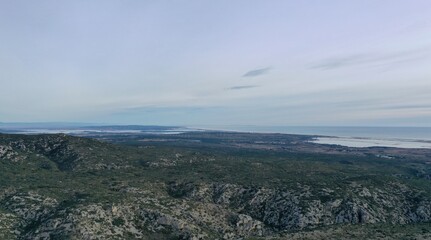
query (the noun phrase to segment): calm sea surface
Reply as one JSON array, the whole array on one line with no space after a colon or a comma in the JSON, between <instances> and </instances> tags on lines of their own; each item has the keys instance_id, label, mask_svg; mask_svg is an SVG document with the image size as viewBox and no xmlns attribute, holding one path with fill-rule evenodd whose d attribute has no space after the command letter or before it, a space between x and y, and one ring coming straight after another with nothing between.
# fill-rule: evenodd
<instances>
[{"instance_id":1,"label":"calm sea surface","mask_svg":"<svg viewBox=\"0 0 431 240\"><path fill-rule=\"evenodd\" d=\"M398 139L431 140L431 127L277 127L267 126L263 127L259 126L212 126L207 129L228 130L235 131L276 133L296 134L329 136L346 137L373 138Z\"/></svg>"},{"instance_id":2,"label":"calm sea surface","mask_svg":"<svg viewBox=\"0 0 431 240\"><path fill-rule=\"evenodd\" d=\"M431 127L275 127L241 126L215 126L208 128L211 129L249 132L270 133L277 133L296 134L311 135L328 136L326 137L317 137L314 141L315 143L326 144L333 144L354 147L368 147L375 146L409 148L431 148Z\"/></svg>"}]
</instances>

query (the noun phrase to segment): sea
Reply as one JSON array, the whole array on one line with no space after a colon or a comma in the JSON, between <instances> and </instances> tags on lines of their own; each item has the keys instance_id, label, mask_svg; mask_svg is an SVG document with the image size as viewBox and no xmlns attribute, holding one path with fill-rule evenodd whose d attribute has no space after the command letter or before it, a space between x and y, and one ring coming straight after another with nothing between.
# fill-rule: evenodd
<instances>
[{"instance_id":1,"label":"sea","mask_svg":"<svg viewBox=\"0 0 431 240\"><path fill-rule=\"evenodd\" d=\"M311 126L307 127L299 126L211 126L206 129L233 131L263 133L279 133L290 134L311 135L315 136L311 142L322 144L341 145L351 147L387 147L410 148L431 148L431 127L341 127Z\"/></svg>"}]
</instances>

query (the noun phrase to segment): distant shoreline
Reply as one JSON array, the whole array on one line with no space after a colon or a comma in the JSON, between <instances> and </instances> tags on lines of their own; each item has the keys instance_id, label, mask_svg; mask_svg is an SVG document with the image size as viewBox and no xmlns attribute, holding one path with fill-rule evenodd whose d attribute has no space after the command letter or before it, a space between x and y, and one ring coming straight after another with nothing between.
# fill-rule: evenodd
<instances>
[{"instance_id":1,"label":"distant shoreline","mask_svg":"<svg viewBox=\"0 0 431 240\"><path fill-rule=\"evenodd\" d=\"M337 137L317 137L309 142L320 144L338 145L342 146L351 147L361 148L374 147L384 147L405 148L414 149L420 148L431 149L431 141L416 140L412 139L411 140L403 139L383 139L361 138Z\"/></svg>"},{"instance_id":2,"label":"distant shoreline","mask_svg":"<svg viewBox=\"0 0 431 240\"><path fill-rule=\"evenodd\" d=\"M25 134L53 134L60 133L81 136L96 134L177 134L199 131L209 131L260 134L285 134L309 136L315 139L309 142L320 144L324 144L363 148L368 147L384 147L407 148L424 148L431 149L431 127L273 127L239 126L187 127L132 125L111 125L109 126L84 126L78 127L74 126L68 127L60 127L54 126L50 128L46 126L36 127L21 127L15 128L11 127L7 128L0 128L0 132L6 133Z\"/></svg>"}]
</instances>

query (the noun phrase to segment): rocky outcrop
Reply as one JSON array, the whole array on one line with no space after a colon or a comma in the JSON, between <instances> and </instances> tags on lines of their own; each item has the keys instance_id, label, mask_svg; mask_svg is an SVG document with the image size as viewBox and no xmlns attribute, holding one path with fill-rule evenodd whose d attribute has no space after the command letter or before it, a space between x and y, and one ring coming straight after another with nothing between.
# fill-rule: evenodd
<instances>
[{"instance_id":1,"label":"rocky outcrop","mask_svg":"<svg viewBox=\"0 0 431 240\"><path fill-rule=\"evenodd\" d=\"M34 192L21 193L23 192L9 191L2 195L1 205L8 210L9 214L0 214L0 218L10 234L19 234L24 239L45 239L57 236L68 236L73 239L101 239L146 238L152 234L164 234L181 239L212 239L214 235L224 239L237 239L243 237L271 236L278 232L306 229L343 224L367 224L376 223L399 224L427 222L431 221L431 202L424 197L412 198L415 192L396 185L389 189L368 189L358 184L351 190L358 195L324 201L313 199L315 191L307 187L295 190L279 189L271 189L259 187L247 187L231 184L212 183L214 184L172 183L166 185L160 183L157 188L167 188L165 194L140 191L135 188L123 191L134 197L116 204L84 203L78 199L60 202L51 198L42 196ZM322 192L331 192L330 188Z\"/></svg>"},{"instance_id":2,"label":"rocky outcrop","mask_svg":"<svg viewBox=\"0 0 431 240\"><path fill-rule=\"evenodd\" d=\"M317 191L305 186L294 190L244 186L218 183L208 184L180 183L171 182L167 185L160 183L152 186L146 190L124 186L120 191L130 196L120 202L108 204L81 201L79 195L74 198L61 201L32 192L22 192L11 189L3 190L0 196L0 204L8 213L0 213L0 235L13 234L23 239L69 238L74 239L122 239L126 238L145 239L155 234L160 238L174 237L180 239L212 239L216 236L221 239L236 239L250 237L267 237L284 232L304 229L308 230L328 226L356 225L377 223L394 224L423 223L431 221L431 202L425 197L400 185L388 185L386 189L369 189L359 184L351 184L351 190L346 197L322 200L315 193L329 193L331 189ZM152 192L148 189L164 189L165 192Z\"/></svg>"},{"instance_id":3,"label":"rocky outcrop","mask_svg":"<svg viewBox=\"0 0 431 240\"><path fill-rule=\"evenodd\" d=\"M12 147L7 145L0 145L0 159L4 159L9 160L13 162L18 162L24 159L24 157L20 156L19 155L16 151L14 151Z\"/></svg>"},{"instance_id":4,"label":"rocky outcrop","mask_svg":"<svg viewBox=\"0 0 431 240\"><path fill-rule=\"evenodd\" d=\"M294 190L271 189L259 187L245 187L229 184L195 185L191 183L181 183L177 184L171 183L168 187L168 192L175 197L183 197L197 201L201 201L219 204L236 212L250 216L254 219L262 222L265 226L274 230L294 230L329 225L346 223L351 224L378 223L404 224L408 223L427 222L431 221L431 201L419 193L409 189L402 185L388 184L385 189L375 189L371 190L359 184L353 184L346 190L346 196L331 198L326 201L321 200L327 198L325 192L334 192L334 190L327 189L320 191L306 187Z\"/></svg>"}]
</instances>

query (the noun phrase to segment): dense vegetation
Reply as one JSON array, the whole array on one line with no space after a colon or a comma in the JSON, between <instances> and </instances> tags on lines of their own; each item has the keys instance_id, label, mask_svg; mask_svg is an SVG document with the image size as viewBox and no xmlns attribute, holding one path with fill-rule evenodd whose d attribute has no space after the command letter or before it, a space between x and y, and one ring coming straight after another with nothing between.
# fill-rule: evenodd
<instances>
[{"instance_id":1,"label":"dense vegetation","mask_svg":"<svg viewBox=\"0 0 431 240\"><path fill-rule=\"evenodd\" d=\"M335 146L321 146L306 142L312 137L292 135L198 132L175 135L107 135L85 138L62 135L12 135L0 134L0 237L29 239L44 236L63 238L97 238L100 229L102 238L201 238L205 239L218 238L234 239L238 237L307 237L311 238L344 237L339 233L349 228L350 238L368 236L391 237L430 237L431 162L428 150L412 150L408 151L380 148L358 150ZM85 221L87 225L98 223L93 229L84 231L81 226ZM139 212L140 216L131 216L133 212ZM106 216L93 219L90 213L96 216ZM186 217L184 212L190 212L191 217Z\"/></svg>"}]
</instances>

